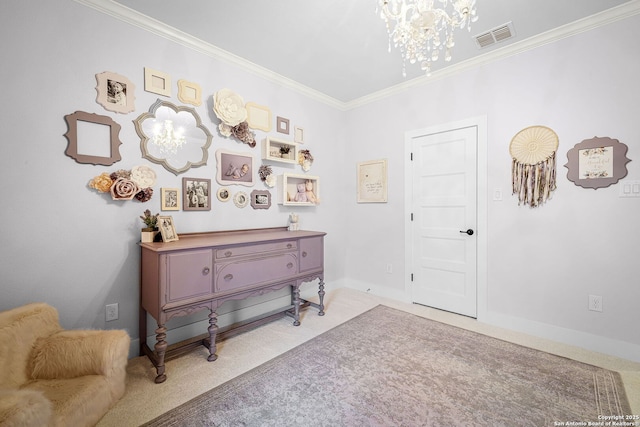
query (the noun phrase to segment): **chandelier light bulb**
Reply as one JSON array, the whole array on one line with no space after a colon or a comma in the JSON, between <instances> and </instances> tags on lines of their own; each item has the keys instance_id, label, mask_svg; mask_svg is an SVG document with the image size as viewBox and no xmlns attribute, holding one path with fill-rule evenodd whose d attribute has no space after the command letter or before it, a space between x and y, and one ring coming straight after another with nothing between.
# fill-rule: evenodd
<instances>
[{"instance_id":1,"label":"chandelier light bulb","mask_svg":"<svg viewBox=\"0 0 640 427\"><path fill-rule=\"evenodd\" d=\"M154 127L154 135L152 139L153 143L159 147L162 153L169 154L177 154L178 149L182 147L186 143L186 139L184 135L184 128L174 129L173 120L164 120L162 124L156 123Z\"/></svg>"}]
</instances>

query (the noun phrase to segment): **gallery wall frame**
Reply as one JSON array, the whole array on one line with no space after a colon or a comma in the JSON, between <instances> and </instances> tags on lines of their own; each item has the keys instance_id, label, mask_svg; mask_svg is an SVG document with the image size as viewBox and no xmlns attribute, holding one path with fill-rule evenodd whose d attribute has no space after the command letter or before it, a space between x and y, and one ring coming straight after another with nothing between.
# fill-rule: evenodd
<instances>
[{"instance_id":1,"label":"gallery wall frame","mask_svg":"<svg viewBox=\"0 0 640 427\"><path fill-rule=\"evenodd\" d=\"M182 180L183 204L183 211L211 211L211 179L199 178L192 178L184 177Z\"/></svg>"},{"instance_id":2,"label":"gallery wall frame","mask_svg":"<svg viewBox=\"0 0 640 427\"><path fill-rule=\"evenodd\" d=\"M145 91L165 96L170 97L172 92L171 87L171 76L168 74L161 71L145 67L144 71Z\"/></svg>"},{"instance_id":3,"label":"gallery wall frame","mask_svg":"<svg viewBox=\"0 0 640 427\"><path fill-rule=\"evenodd\" d=\"M97 84L96 88L97 94L96 102L104 107L108 111L125 114L135 111L135 86L127 77L111 72L106 71L96 75Z\"/></svg>"},{"instance_id":4,"label":"gallery wall frame","mask_svg":"<svg viewBox=\"0 0 640 427\"><path fill-rule=\"evenodd\" d=\"M119 147L122 143L119 139L119 134L121 126L109 117L81 111L77 111L64 117L69 129L64 135L68 141L68 145L65 154L82 164L89 164L109 166L122 159L119 151ZM87 143L90 145L99 145L99 152L109 152L109 156L100 156L85 152L77 147L84 145L84 141L79 141L79 135L78 128L79 122L99 126L104 126L108 127L108 138L101 140L92 140Z\"/></svg>"},{"instance_id":5,"label":"gallery wall frame","mask_svg":"<svg viewBox=\"0 0 640 427\"><path fill-rule=\"evenodd\" d=\"M247 122L250 128L255 129L262 130L266 132L271 131L272 127L272 115L271 111L267 106L259 105L253 102L249 102L244 105L247 111Z\"/></svg>"},{"instance_id":6,"label":"gallery wall frame","mask_svg":"<svg viewBox=\"0 0 640 427\"><path fill-rule=\"evenodd\" d=\"M188 81L182 79L178 81L178 98L181 102L194 105L195 106L200 106L202 103L201 95L202 91L200 86L196 83Z\"/></svg>"},{"instance_id":7,"label":"gallery wall frame","mask_svg":"<svg viewBox=\"0 0 640 427\"><path fill-rule=\"evenodd\" d=\"M161 211L175 211L180 210L180 190L177 188L166 188L162 187L161 190Z\"/></svg>"},{"instance_id":8,"label":"gallery wall frame","mask_svg":"<svg viewBox=\"0 0 640 427\"><path fill-rule=\"evenodd\" d=\"M388 186L387 179L387 159L367 161L357 163L357 203L387 203Z\"/></svg>"},{"instance_id":9,"label":"gallery wall frame","mask_svg":"<svg viewBox=\"0 0 640 427\"><path fill-rule=\"evenodd\" d=\"M579 187L596 189L607 187L616 183L627 175L627 169L626 164L631 161L626 155L628 150L627 146L616 139L605 137L596 137L582 141L567 152L568 161L564 166L568 168L567 178Z\"/></svg>"},{"instance_id":10,"label":"gallery wall frame","mask_svg":"<svg viewBox=\"0 0 640 427\"><path fill-rule=\"evenodd\" d=\"M253 209L269 209L271 205L271 193L267 190L253 190L250 195L250 203Z\"/></svg>"},{"instance_id":11,"label":"gallery wall frame","mask_svg":"<svg viewBox=\"0 0 640 427\"><path fill-rule=\"evenodd\" d=\"M221 185L233 185L254 186L253 173L255 169L255 159L250 153L229 151L224 149L218 149L216 152L217 170L216 175L216 181Z\"/></svg>"},{"instance_id":12,"label":"gallery wall frame","mask_svg":"<svg viewBox=\"0 0 640 427\"><path fill-rule=\"evenodd\" d=\"M290 131L290 123L289 119L282 117L278 116L277 119L277 129L276 127L277 132L285 134L289 135Z\"/></svg>"}]
</instances>

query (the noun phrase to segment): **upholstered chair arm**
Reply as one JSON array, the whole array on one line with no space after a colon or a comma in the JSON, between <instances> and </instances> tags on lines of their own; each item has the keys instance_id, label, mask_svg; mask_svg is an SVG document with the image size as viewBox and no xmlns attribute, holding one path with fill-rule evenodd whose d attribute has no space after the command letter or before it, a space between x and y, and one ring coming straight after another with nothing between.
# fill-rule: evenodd
<instances>
[{"instance_id":1,"label":"upholstered chair arm","mask_svg":"<svg viewBox=\"0 0 640 427\"><path fill-rule=\"evenodd\" d=\"M49 425L53 411L51 402L39 391L19 389L4 389L0 388L0 425L5 426L44 426Z\"/></svg>"},{"instance_id":2,"label":"upholstered chair arm","mask_svg":"<svg viewBox=\"0 0 640 427\"><path fill-rule=\"evenodd\" d=\"M35 379L48 379L71 378L87 375L103 375L107 377L114 375L121 375L126 368L130 339L127 333L123 330L64 330L37 341L30 362L30 378Z\"/></svg>"}]
</instances>

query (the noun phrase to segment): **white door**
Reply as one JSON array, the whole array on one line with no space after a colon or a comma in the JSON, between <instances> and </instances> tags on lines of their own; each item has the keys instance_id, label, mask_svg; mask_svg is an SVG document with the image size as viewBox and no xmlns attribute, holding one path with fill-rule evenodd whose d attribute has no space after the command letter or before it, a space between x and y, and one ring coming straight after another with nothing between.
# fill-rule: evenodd
<instances>
[{"instance_id":1,"label":"white door","mask_svg":"<svg viewBox=\"0 0 640 427\"><path fill-rule=\"evenodd\" d=\"M410 232L412 241L411 293L413 302L473 317L477 317L477 159L478 126L471 126L433 133L416 134L411 137L412 160L411 165L412 187Z\"/></svg>"}]
</instances>

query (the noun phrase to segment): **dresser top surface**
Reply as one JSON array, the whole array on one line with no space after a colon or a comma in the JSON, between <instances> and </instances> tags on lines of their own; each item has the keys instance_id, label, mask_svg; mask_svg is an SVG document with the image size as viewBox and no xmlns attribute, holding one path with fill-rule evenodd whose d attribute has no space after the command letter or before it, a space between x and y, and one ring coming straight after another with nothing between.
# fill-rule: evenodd
<instances>
[{"instance_id":1,"label":"dresser top surface","mask_svg":"<svg viewBox=\"0 0 640 427\"><path fill-rule=\"evenodd\" d=\"M139 243L142 248L157 252L162 252L209 247L218 247L232 245L252 243L261 243L310 237L325 236L326 232L308 231L302 230L294 231L290 231L285 227L278 227L276 228L270 228L243 230L221 231L198 233L192 233L179 235L179 240L170 242L159 242Z\"/></svg>"}]
</instances>

